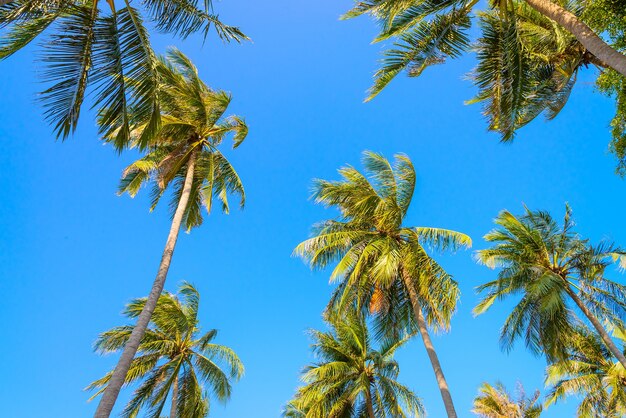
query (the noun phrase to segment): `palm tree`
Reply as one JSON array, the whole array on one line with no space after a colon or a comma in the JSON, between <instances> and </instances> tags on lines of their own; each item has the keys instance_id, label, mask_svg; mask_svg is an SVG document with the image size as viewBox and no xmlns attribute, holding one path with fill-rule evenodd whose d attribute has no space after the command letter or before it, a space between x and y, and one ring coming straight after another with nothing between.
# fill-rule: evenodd
<instances>
[{"instance_id":1,"label":"palm tree","mask_svg":"<svg viewBox=\"0 0 626 418\"><path fill-rule=\"evenodd\" d=\"M173 198L171 208L175 210L162 258L151 291L129 339L96 411L96 418L108 417L122 386L164 286L181 225L184 223L188 231L202 223L202 206L209 213L212 208L214 196L220 203L224 212L229 213L228 193L240 195L240 205L243 206L245 196L243 186L236 172L219 148L226 136L234 132L234 147L239 146L247 134L247 127L241 118L235 116L223 117L230 102L230 96L224 92L211 90L200 79L196 69L186 56L176 50L171 50L166 59L160 59L158 69L162 83L159 88L162 124L155 136L151 138L146 155L129 166L123 173L119 192L135 196L143 184L152 183L152 209L167 190L172 190ZM149 117L147 121L131 134L134 143L140 144L144 132L142 128L150 124ZM132 115L135 120L145 116L139 108L135 110L139 113Z\"/></svg>"},{"instance_id":2,"label":"palm tree","mask_svg":"<svg viewBox=\"0 0 626 418\"><path fill-rule=\"evenodd\" d=\"M593 418L597 417L618 418L626 416L626 372L624 366L618 362L612 361L611 353L605 346L602 340L585 328L579 328L574 335L570 350L568 359L549 365L547 369L546 384L552 386L547 398L547 405L551 405L569 395L577 395L582 399L576 414L582 418ZM626 334L621 330L615 329L612 334L622 342L623 348L626 349Z\"/></svg>"},{"instance_id":3,"label":"palm tree","mask_svg":"<svg viewBox=\"0 0 626 418\"><path fill-rule=\"evenodd\" d=\"M573 332L578 319L568 304L572 302L593 326L611 352L621 363L626 365L626 359L601 324L599 318L606 318L620 325L626 311L626 287L604 277L605 269L613 259L625 260L624 253L612 245L604 243L593 247L573 231L574 224L571 215L571 209L567 205L562 227L547 212L526 210L524 215L517 217L507 211L502 211L496 219L497 228L485 236L486 241L494 244L491 248L478 251L478 261L492 268L502 267L497 279L478 287L479 292L487 291L486 295L474 310L477 315L485 312L496 301L511 295L521 295L521 299L507 319L501 332L501 342L504 348L509 349L517 338L524 338L526 345L535 353L543 352L550 361L567 359L567 341Z\"/></svg>"},{"instance_id":4,"label":"palm tree","mask_svg":"<svg viewBox=\"0 0 626 418\"><path fill-rule=\"evenodd\" d=\"M148 20L157 30L184 38L199 31L206 37L212 27L223 41L235 40L239 42L247 38L239 29L222 23L214 12L211 0L205 0L200 6L196 0L142 0L140 10L133 6L130 0L124 0L120 6L112 0L101 1L95 0L80 1L72 0L0 0L0 29L7 29L0 41L0 60L7 58L41 36L45 36L43 61L47 68L43 71L44 81L50 86L41 94L46 116L54 127L57 137L65 139L75 130L85 96L90 89L95 96L94 107L99 109L99 123L102 135L110 138L115 131L114 143L120 149L130 141L130 132L133 128L131 113L140 110L151 118L145 132L144 141L159 128L161 113L158 98L159 73L157 69L158 60L152 50L144 20Z\"/></svg>"},{"instance_id":5,"label":"palm tree","mask_svg":"<svg viewBox=\"0 0 626 418\"><path fill-rule=\"evenodd\" d=\"M449 58L456 58L473 49L477 52L478 66L470 78L478 88L479 94L471 103L484 102L484 113L489 121L489 129L500 133L503 141L513 140L516 130L543 114L550 119L556 116L566 103L577 74L591 63L605 72L597 81L601 90L616 97L618 104L625 102L626 96L622 88L626 73L626 57L623 45L624 22L626 10L615 2L592 2L577 0L490 0L488 10L481 10L482 4L476 0L357 0L355 6L343 18L350 18L369 13L380 25L380 32L375 41L394 39L393 46L384 52L381 68L376 73L374 83L367 100L372 99L400 73L405 72L412 77L419 77L427 67L443 63ZM619 160L618 169L626 174L626 138L624 131L626 112L619 106L614 124L612 148ZM472 39L471 24L475 21L479 22L480 38ZM610 45L597 35L610 38Z\"/></svg>"},{"instance_id":6,"label":"palm tree","mask_svg":"<svg viewBox=\"0 0 626 418\"><path fill-rule=\"evenodd\" d=\"M243 365L233 350L213 342L218 333L215 329L200 334L198 315L200 295L191 284L182 283L176 296L166 292L160 297L151 322L139 346L139 355L132 362L125 384L141 382L123 412L123 417L135 417L143 409L148 409L150 417L160 417L169 395L171 402L169 418L183 417L200 418L208 415L210 403L209 392L220 401L225 402L230 398L232 380L238 380L243 374ZM135 326L127 325L114 328L101 334L95 344L96 350L102 354L117 352L126 346ZM140 298L128 304L124 312L127 318L134 319L141 315L148 298ZM111 380L113 372L109 372L102 378L91 383L87 389L98 389L94 397L103 392ZM203 388L208 385L208 391Z\"/></svg>"},{"instance_id":7,"label":"palm tree","mask_svg":"<svg viewBox=\"0 0 626 418\"><path fill-rule=\"evenodd\" d=\"M330 332L312 331L313 347L317 362L305 368L302 378L305 385L299 388L294 400L290 401L283 414L284 417L333 418L353 418L362 417L373 418L423 416L424 410L421 402L410 389L398 382L399 366L393 358L395 351L409 340L409 336L397 341L388 340L378 349L374 349L364 318L353 313L342 317L335 317L329 320Z\"/></svg>"},{"instance_id":8,"label":"palm tree","mask_svg":"<svg viewBox=\"0 0 626 418\"><path fill-rule=\"evenodd\" d=\"M323 268L338 260L330 281L339 281L338 293L331 302L340 310L351 309L354 302L361 306L376 305L376 298L387 300L392 290L397 290L395 306L409 307L412 317L422 338L435 373L448 416L456 417L453 402L437 355L428 332L428 325L438 329L447 329L459 295L457 284L427 253L422 245L445 249L471 245L471 239L464 234L444 229L425 227L404 227L402 223L410 205L415 184L415 172L409 157L397 154L393 165L381 155L365 151L363 160L366 170L365 176L351 166L338 170L344 180L336 182L317 180L314 187L314 196L317 203L339 208L340 220L328 220L317 225L314 231L315 236L298 245L294 252L307 259L313 268Z\"/></svg>"},{"instance_id":9,"label":"palm tree","mask_svg":"<svg viewBox=\"0 0 626 418\"><path fill-rule=\"evenodd\" d=\"M527 397L520 383L518 387L517 399L513 400L502 384L498 383L495 387L485 382L479 389L480 393L475 399L473 413L482 418L537 418L541 415L543 408L539 400L540 392L536 391L531 397Z\"/></svg>"}]
</instances>

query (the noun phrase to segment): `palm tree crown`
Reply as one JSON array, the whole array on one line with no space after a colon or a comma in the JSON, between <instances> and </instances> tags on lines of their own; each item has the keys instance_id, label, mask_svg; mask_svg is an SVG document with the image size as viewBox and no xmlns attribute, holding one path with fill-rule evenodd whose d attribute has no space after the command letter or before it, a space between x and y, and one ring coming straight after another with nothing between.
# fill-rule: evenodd
<instances>
[{"instance_id":1,"label":"palm tree crown","mask_svg":"<svg viewBox=\"0 0 626 418\"><path fill-rule=\"evenodd\" d=\"M480 394L475 398L473 412L478 416L482 418L538 418L544 409L539 401L540 396L540 392L536 391L531 397L527 397L521 384L518 387L517 399L513 399L502 384L498 383L495 387L485 382L480 389Z\"/></svg>"},{"instance_id":2,"label":"palm tree crown","mask_svg":"<svg viewBox=\"0 0 626 418\"><path fill-rule=\"evenodd\" d=\"M173 186L173 210L183 191L186 170L193 164L193 176L188 203L184 213L184 222L188 230L202 223L202 206L210 213L215 197L225 212L229 211L228 194L233 193L240 196L240 206L244 205L245 195L240 178L230 163L218 148L229 134L234 134L234 148L240 145L247 135L248 129L243 119L237 116L224 116L231 99L227 93L210 89L199 78L197 70L190 60L179 51L172 48L165 59L160 59L158 68L162 82L159 90L163 123L146 144L148 148L146 155L129 166L124 172L118 192L135 196L143 184L152 182L152 210L169 186ZM131 134L132 143L139 146L143 140L143 130L149 121L140 125ZM133 115L137 120L143 115Z\"/></svg>"},{"instance_id":3,"label":"palm tree crown","mask_svg":"<svg viewBox=\"0 0 626 418\"><path fill-rule=\"evenodd\" d=\"M393 357L396 350L406 342L408 338L383 344L379 349L375 349L369 336L365 319L356 315L349 315L343 319L334 318L329 321L330 332L312 331L313 349L317 359L316 363L305 368L302 378L305 385L298 389L296 396L288 405L283 413L283 417L334 418L365 417L369 418L402 417L422 416L424 412L421 402L411 390L397 382L399 367Z\"/></svg>"},{"instance_id":4,"label":"palm tree crown","mask_svg":"<svg viewBox=\"0 0 626 418\"><path fill-rule=\"evenodd\" d=\"M570 395L577 395L582 399L577 412L577 416L583 418L593 418L597 417L618 418L626 416L626 369L618 362L613 361L611 353L606 347L601 339L585 328L578 328L570 345L569 359L548 365L546 384L552 386L547 398L548 406ZM623 331L616 329L612 333L622 344L622 351L626 353L626 335Z\"/></svg>"},{"instance_id":5,"label":"palm tree crown","mask_svg":"<svg viewBox=\"0 0 626 418\"><path fill-rule=\"evenodd\" d=\"M177 296L166 292L159 299L150 324L139 346L138 355L133 361L126 379L127 385L137 382L141 382L121 415L134 418L142 408L148 410L148 416L158 418L163 410L169 394L172 400L170 418L181 417L206 417L209 411L209 393L222 402L227 401L231 393L231 381L240 379L244 370L243 365L233 350L227 347L213 342L217 334L217 330L210 330L204 333L200 333L198 314L200 295L192 285L184 283L180 286ZM134 327L129 325L114 328L100 335L95 344L96 351L103 354L120 351L126 344ZM129 318L137 318L146 303L146 298L131 301L123 313ZM94 397L104 391L112 375L112 371L89 385L88 389L98 389Z\"/></svg>"},{"instance_id":6,"label":"palm tree crown","mask_svg":"<svg viewBox=\"0 0 626 418\"><path fill-rule=\"evenodd\" d=\"M478 287L479 292L488 292L474 310L478 314L485 312L495 301L511 295L522 295L521 299L507 319L501 332L501 342L504 348L509 349L517 338L524 338L526 345L535 353L544 353L549 360L567 358L567 343L577 323L577 319L568 302L573 301L600 334L606 335L606 331L600 324L598 318L606 318L620 325L626 311L626 288L604 277L605 269L614 258L624 260L623 253L612 245L605 243L593 247L572 230L574 226L570 208L567 206L562 227L547 212L526 210L524 214L518 217L507 211L501 212L495 222L499 227L485 236L486 241L494 244L491 248L478 251L478 260L491 268L501 267L497 279ZM608 346L612 344L610 337L603 338ZM612 350L619 359L619 351Z\"/></svg>"},{"instance_id":7,"label":"palm tree crown","mask_svg":"<svg viewBox=\"0 0 626 418\"><path fill-rule=\"evenodd\" d=\"M365 151L363 159L367 174L362 174L351 166L338 170L344 180L340 181L316 180L314 188L315 201L329 207L336 207L340 212L340 219L321 222L313 228L315 236L298 245L294 252L308 260L313 268L323 268L337 261L331 276L331 281L339 281L341 293L335 297L339 307L350 308L350 302L361 301L363 306L371 306L372 298L384 297L382 290L391 289L404 269L420 278L416 287L429 321L434 327L447 328L458 298L458 287L454 281L427 253L423 245L441 249L454 249L472 244L470 238L463 234L445 229L426 227L406 227L403 222L411 202L415 185L415 171L409 158L398 154L393 165L381 155Z\"/></svg>"},{"instance_id":8,"label":"palm tree crown","mask_svg":"<svg viewBox=\"0 0 626 418\"><path fill-rule=\"evenodd\" d=\"M140 9L125 0L118 5L112 0L101 1L95 0L1 0L0 5L0 29L7 28L7 34L0 39L0 60L7 58L47 31L43 60L46 65L44 81L51 86L43 92L42 97L47 117L53 126L58 137L67 138L76 127L85 95L91 89L95 96L94 107L98 108L101 133L108 137L116 131L116 145L121 149L128 141L133 122L128 112L139 109L150 118L148 134L154 133L160 123L159 97L158 93L159 75L156 69L158 61L151 47L144 20L150 21L159 31L177 35L184 38L199 31L207 35L212 27L224 41L248 39L238 28L223 24L213 11L211 0L205 0L201 5L195 0L142 0Z\"/></svg>"}]
</instances>

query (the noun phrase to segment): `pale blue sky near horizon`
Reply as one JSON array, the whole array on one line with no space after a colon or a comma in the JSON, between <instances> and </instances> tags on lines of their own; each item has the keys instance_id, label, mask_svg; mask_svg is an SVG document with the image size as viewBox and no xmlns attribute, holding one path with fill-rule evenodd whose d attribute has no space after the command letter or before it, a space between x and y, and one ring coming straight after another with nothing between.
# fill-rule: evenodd
<instances>
[{"instance_id":1,"label":"pale blue sky near horizon","mask_svg":"<svg viewBox=\"0 0 626 418\"><path fill-rule=\"evenodd\" d=\"M512 303L499 303L486 314L475 318L470 314L478 299L474 287L495 277L497 273L474 263L473 252L486 246L481 237L493 227L492 219L504 208L520 213L524 204L562 216L565 201L572 205L579 232L595 241L606 238L626 246L626 231L622 224L625 182L614 173L615 161L608 148L614 104L595 91L591 69L584 72L563 112L553 121L538 120L521 130L513 144L501 144L495 134L488 133L479 107L462 104L476 92L464 76L475 65L472 55L427 70L419 80L399 76L375 101L362 103L383 46L369 44L377 29L368 18L340 22L339 16L351 6L350 0L320 2L224 0L214 4L223 21L241 27L254 42L224 45L212 33L204 44L197 35L183 42L168 36L154 36L154 46L160 53L173 44L191 57L207 84L233 93L230 112L246 117L251 133L240 149L226 152L243 179L247 194L246 208L226 216L215 211L202 226L180 237L166 286L172 292L183 279L194 283L201 292L200 318L205 329L219 328L218 341L235 349L247 367L227 406L213 403L211 418L276 418L298 384L299 372L311 359L306 329L323 327L321 313L333 288L328 283L329 271L313 272L290 252L309 235L311 224L336 215L308 200L312 178L337 179L337 169L348 163L359 167L362 150L378 151L390 158L399 151L411 156L417 171L417 186L406 225L449 227L469 234L474 240L473 249L437 257L459 283L463 294L450 333L433 337L460 416L471 417L471 403L481 383L501 381L512 391L519 380L529 393L543 388L544 361L529 354L520 341L510 353L500 351L497 335ZM99 332L126 322L120 313L127 300L148 294L171 220L165 203L151 214L145 189L136 199L115 195L119 173L137 155L131 152L119 155L99 142L92 112L86 111L74 137L62 143L55 141L36 101L41 65L32 60L38 48L29 47L0 64L0 136L4 152L0 156L0 290L5 299L0 305L3 336L0 346L0 400L3 416L14 418L67 418L91 416L97 404L81 389L114 366L117 356L98 357L91 348ZM430 417L445 416L436 383L421 340L414 340L398 354L401 381L421 396ZM574 417L576 398L549 408L544 417ZM612 270L614 277L624 283L624 276Z\"/></svg>"}]
</instances>

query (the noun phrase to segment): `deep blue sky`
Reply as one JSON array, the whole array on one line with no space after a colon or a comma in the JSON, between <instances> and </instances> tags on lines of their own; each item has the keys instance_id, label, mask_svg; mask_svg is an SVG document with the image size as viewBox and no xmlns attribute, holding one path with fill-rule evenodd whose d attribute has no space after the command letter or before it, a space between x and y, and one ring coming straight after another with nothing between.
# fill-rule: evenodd
<instances>
[{"instance_id":1,"label":"deep blue sky","mask_svg":"<svg viewBox=\"0 0 626 418\"><path fill-rule=\"evenodd\" d=\"M473 287L495 277L495 273L474 263L473 250L486 247L481 237L492 228L492 220L502 208L520 212L523 203L561 215L566 200L572 205L581 233L595 240L607 237L626 244L623 216L625 183L614 174L614 160L607 150L613 103L595 93L591 77L582 77L566 107L554 122L538 121L521 131L514 145L501 145L495 135L488 134L478 106L463 106L474 90L462 77L474 65L471 57L429 70L418 81L400 77L372 103L362 103L382 46L370 44L376 28L367 18L342 23L337 17L351 5L350 0L310 2L299 0L225 0L215 5L223 20L240 26L255 42L242 45L222 45L213 35L204 45L196 38L183 43L168 37L154 40L159 52L172 43L191 56L208 84L233 92L232 112L245 117L251 129L247 141L229 156L245 182L248 200L245 210L226 216L215 212L202 227L180 237L166 288L173 291L181 280L193 281L201 292L201 320L206 328L219 328L219 342L232 346L246 364L246 374L226 408L215 403L211 416L225 418L277 417L297 385L299 371L310 359L306 328L322 326L320 314L331 291L326 272L313 273L290 253L314 222L336 215L308 201L312 177L337 178L336 169L347 163L358 165L362 151L368 149L391 155L403 151L414 160L419 180L406 224L451 228L470 234L475 248L440 260L459 281L463 295L450 333L434 339L461 417L467 417L480 382L502 380L511 390L520 380L530 392L543 386L544 362L529 355L520 343L510 354L500 352L497 334L510 305L504 303L477 319L470 314L477 300ZM32 418L88 417L95 408L82 388L111 368L117 358L96 356L90 347L99 332L125 322L119 313L129 299L148 294L170 223L166 205L149 214L147 192L134 199L114 195L119 175L134 155L119 156L98 141L92 115L87 112L74 139L55 143L36 103L40 65L33 64L34 48L29 48L1 64L0 159L0 280L2 337L0 355L2 416ZM431 418L444 416L433 374L421 341L415 340L400 353L401 379L422 397ZM545 417L572 417L575 401L549 409Z\"/></svg>"}]
</instances>

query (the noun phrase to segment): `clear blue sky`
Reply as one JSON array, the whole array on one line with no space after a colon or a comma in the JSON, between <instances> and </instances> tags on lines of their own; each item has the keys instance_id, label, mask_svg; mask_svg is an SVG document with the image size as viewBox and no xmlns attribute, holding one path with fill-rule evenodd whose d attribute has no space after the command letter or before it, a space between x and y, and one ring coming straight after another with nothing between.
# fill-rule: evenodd
<instances>
[{"instance_id":1,"label":"clear blue sky","mask_svg":"<svg viewBox=\"0 0 626 418\"><path fill-rule=\"evenodd\" d=\"M514 145L501 145L495 135L488 134L478 106L463 106L474 90L462 76L474 65L471 57L429 70L418 81L401 77L372 103L362 103L382 46L370 44L376 28L367 18L342 23L337 17L351 5L350 0L310 2L299 0L225 0L215 4L223 21L241 26L255 41L244 45L223 45L213 36L206 42L159 37L154 44L160 52L173 43L193 58L207 84L233 92L232 112L245 116L251 130L247 142L229 156L245 182L249 202L244 211L225 216L215 212L202 227L180 237L166 288L173 291L181 280L193 281L201 292L201 320L205 327L220 329L219 342L234 347L245 363L246 373L226 408L215 403L211 416L219 418L275 418L297 387L299 370L311 359L305 329L322 326L320 314L329 296L328 272L313 273L290 253L315 222L335 215L308 200L312 177L337 178L336 169L345 164L358 164L362 150L409 154L417 168L418 184L406 224L451 228L470 234L475 248L440 260L461 284L462 299L450 333L434 339L461 417L467 417L480 382L501 380L511 389L520 380L529 391L542 387L544 362L528 354L520 343L509 355L499 350L498 333L510 304L499 305L482 317L473 318L470 311L477 301L473 287L495 277L495 273L474 263L473 250L486 247L481 237L492 228L492 219L503 208L519 212L523 203L561 215L566 200L572 205L580 232L595 240L607 237L626 245L624 181L614 175L614 160L607 150L613 103L595 93L591 77L582 77L563 113L553 122L538 121L521 131ZM0 161L0 277L2 340L0 351L2 417L37 418L89 417L95 408L82 388L114 366L116 358L95 356L90 346L100 331L125 323L119 312L129 299L148 294L170 223L165 205L150 215L146 192L135 199L115 196L118 176L134 155L117 156L111 148L98 142L92 114L86 112L74 139L55 143L36 103L40 66L33 63L34 49L29 48L1 64ZM415 340L399 354L402 381L420 394L431 417L444 417L435 380L420 340ZM573 417L574 399L549 410L545 417Z\"/></svg>"}]
</instances>

